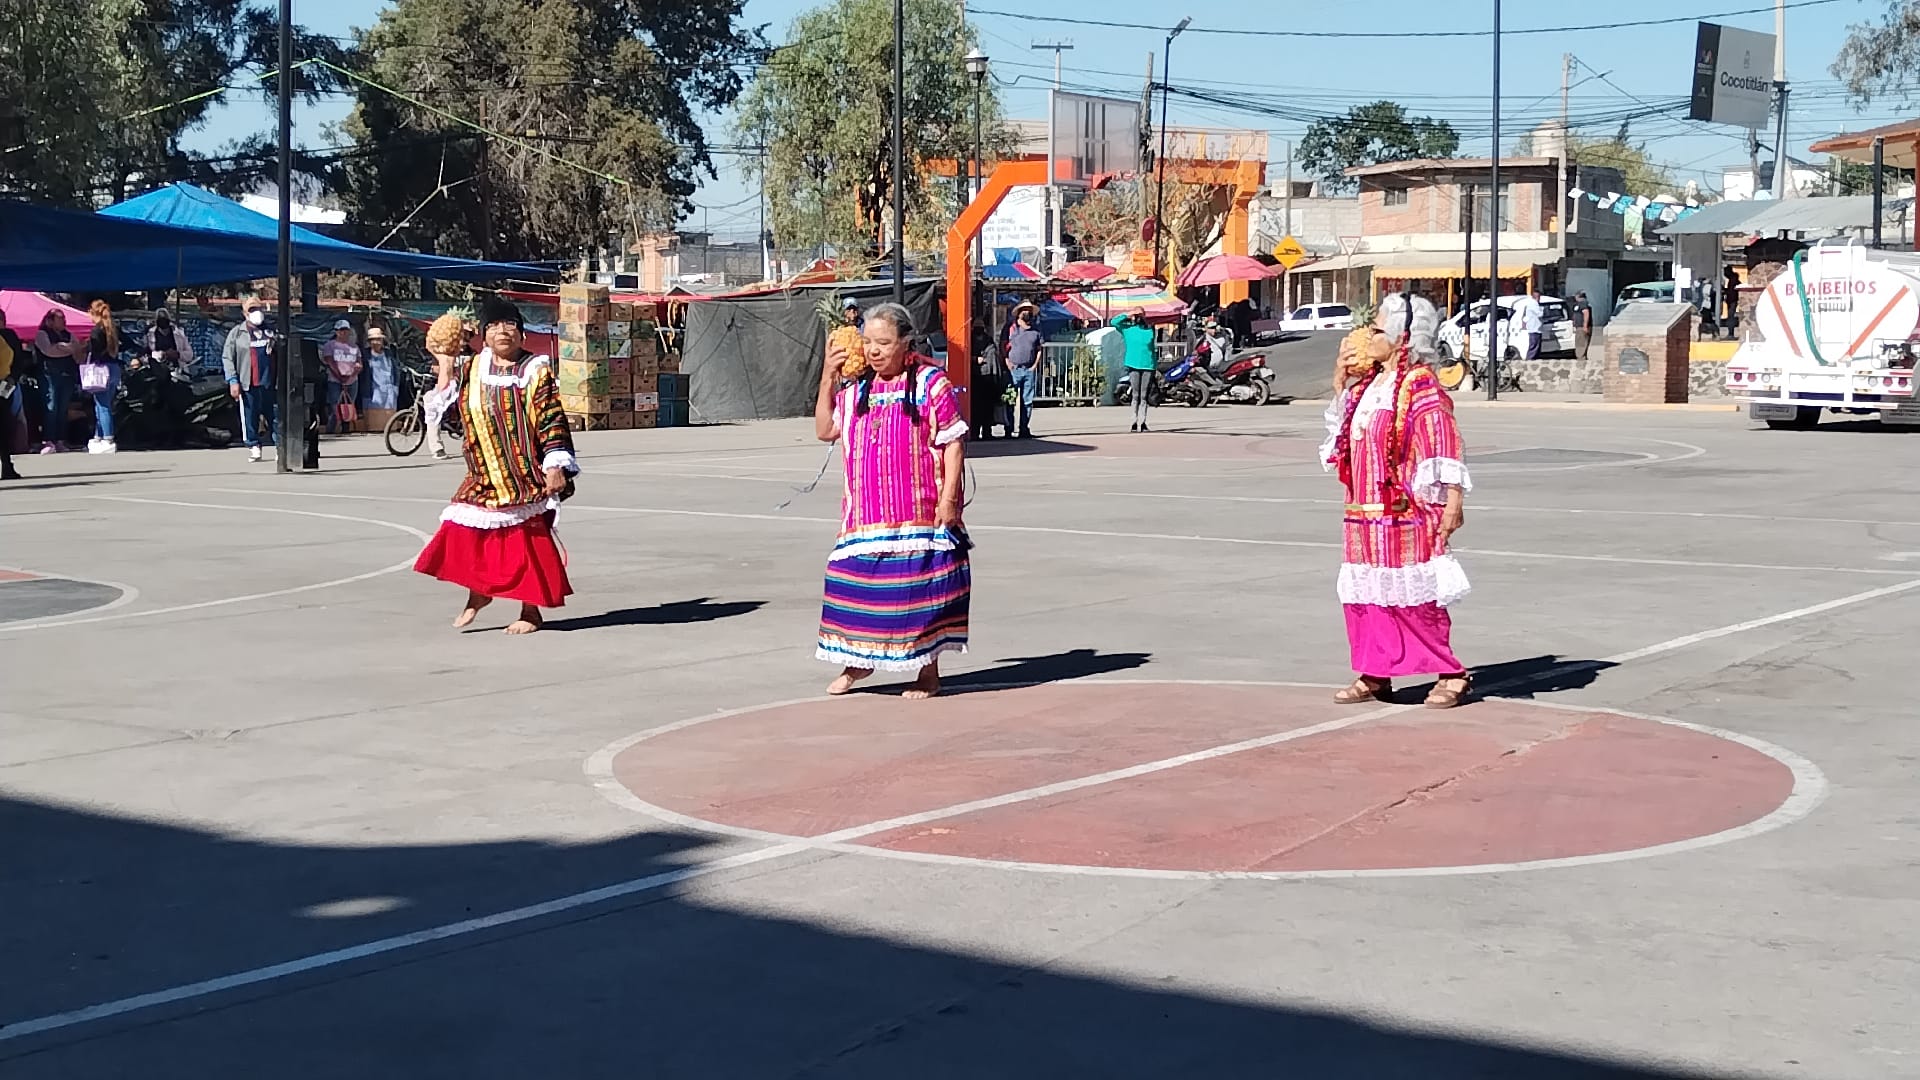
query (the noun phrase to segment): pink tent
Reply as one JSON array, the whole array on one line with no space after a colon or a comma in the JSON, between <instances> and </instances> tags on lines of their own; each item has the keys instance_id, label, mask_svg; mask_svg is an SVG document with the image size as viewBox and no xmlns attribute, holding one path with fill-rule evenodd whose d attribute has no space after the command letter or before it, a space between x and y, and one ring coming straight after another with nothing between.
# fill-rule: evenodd
<instances>
[{"instance_id":1,"label":"pink tent","mask_svg":"<svg viewBox=\"0 0 1920 1080\"><path fill-rule=\"evenodd\" d=\"M0 310L4 311L6 323L25 342L30 343L38 332L41 321L48 310L58 308L64 312L69 328L78 332L89 326L89 316L83 311L60 303L38 293L0 290Z\"/></svg>"}]
</instances>

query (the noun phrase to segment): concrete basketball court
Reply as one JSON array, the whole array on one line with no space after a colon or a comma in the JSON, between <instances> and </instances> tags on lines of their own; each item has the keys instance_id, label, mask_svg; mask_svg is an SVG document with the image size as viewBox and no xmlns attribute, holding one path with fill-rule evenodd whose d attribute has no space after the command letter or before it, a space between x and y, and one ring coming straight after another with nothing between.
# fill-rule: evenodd
<instances>
[{"instance_id":1,"label":"concrete basketball court","mask_svg":"<svg viewBox=\"0 0 1920 1080\"><path fill-rule=\"evenodd\" d=\"M1735 412L1462 405L1477 487L1459 543L1476 592L1455 609L1456 643L1487 699L1451 714L1417 709L1424 685L1405 686L1397 704L1341 709L1326 699L1349 676L1334 580L1340 491L1315 465L1319 406L1157 411L1158 432L1131 436L1121 410L1045 411L1038 442L975 447L973 653L948 663L948 697L911 704L888 688L829 702L811 644L839 492L806 423L584 435L581 493L560 516L578 594L541 635L510 640L498 607L465 635L447 629L460 594L407 571L460 467L386 457L371 438L329 443L322 473L281 477L234 452L25 458L26 481L0 489L0 914L0 1075L38 1077L1679 1077L1879 1078L1920 1075L1912 928L1920 923L1911 682L1920 647L1920 438L1844 423L1805 433L1757 431Z\"/></svg>"}]
</instances>

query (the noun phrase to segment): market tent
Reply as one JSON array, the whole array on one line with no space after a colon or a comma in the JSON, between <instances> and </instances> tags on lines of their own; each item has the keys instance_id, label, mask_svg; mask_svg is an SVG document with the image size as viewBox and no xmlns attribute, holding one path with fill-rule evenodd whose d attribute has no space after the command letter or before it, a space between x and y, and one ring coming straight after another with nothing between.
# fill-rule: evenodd
<instances>
[{"instance_id":1,"label":"market tent","mask_svg":"<svg viewBox=\"0 0 1920 1080\"><path fill-rule=\"evenodd\" d=\"M489 262L365 247L331 237L293 223L289 228L296 260L304 267L358 272L374 276L405 276L468 281L550 276L552 272L522 264ZM179 182L101 210L101 216L267 240L277 243L278 221L197 186Z\"/></svg>"},{"instance_id":2,"label":"market tent","mask_svg":"<svg viewBox=\"0 0 1920 1080\"><path fill-rule=\"evenodd\" d=\"M112 218L90 213L49 208L18 202L0 202L0 288L64 292L135 291L179 285L192 285L270 277L276 273L277 255L274 244L255 239Z\"/></svg>"},{"instance_id":3,"label":"market tent","mask_svg":"<svg viewBox=\"0 0 1920 1080\"><path fill-rule=\"evenodd\" d=\"M29 343L38 332L42 320L49 309L62 310L70 327L85 327L88 323L88 316L85 311L57 302L37 292L7 290L0 292L0 312L4 313L5 325Z\"/></svg>"}]
</instances>

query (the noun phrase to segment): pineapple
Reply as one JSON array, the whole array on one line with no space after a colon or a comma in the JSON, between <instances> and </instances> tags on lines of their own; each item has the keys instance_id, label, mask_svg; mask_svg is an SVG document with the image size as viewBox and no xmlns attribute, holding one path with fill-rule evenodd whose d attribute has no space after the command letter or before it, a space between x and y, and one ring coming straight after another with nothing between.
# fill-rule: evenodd
<instances>
[{"instance_id":1,"label":"pineapple","mask_svg":"<svg viewBox=\"0 0 1920 1080\"><path fill-rule=\"evenodd\" d=\"M477 329L473 324L474 313L469 309L457 306L445 312L429 326L426 336L426 346L429 352L436 355L458 356L467 351L472 335Z\"/></svg>"},{"instance_id":2,"label":"pineapple","mask_svg":"<svg viewBox=\"0 0 1920 1080\"><path fill-rule=\"evenodd\" d=\"M842 320L841 298L836 295L822 299L816 306L816 313L828 329L827 346L829 350L837 343L847 351L841 368L843 377L858 378L868 366L864 351L862 335L857 327L846 325Z\"/></svg>"}]
</instances>

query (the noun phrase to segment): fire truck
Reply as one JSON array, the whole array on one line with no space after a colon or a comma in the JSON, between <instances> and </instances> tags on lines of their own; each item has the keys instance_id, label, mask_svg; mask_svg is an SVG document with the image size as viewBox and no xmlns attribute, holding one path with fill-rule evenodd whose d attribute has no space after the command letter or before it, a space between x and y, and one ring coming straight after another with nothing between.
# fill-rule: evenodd
<instances>
[{"instance_id":1,"label":"fire truck","mask_svg":"<svg viewBox=\"0 0 1920 1080\"><path fill-rule=\"evenodd\" d=\"M1813 246L1796 255L1790 265L1770 283L1755 305L1753 323L1761 339L1742 342L1729 363L1725 385L1733 396L1749 404L1751 417L1777 429L1806 429L1816 426L1825 410L1880 417L1885 422L1920 424L1920 405L1914 405L1916 355L1920 357L1920 253L1879 251L1853 243Z\"/></svg>"}]
</instances>

